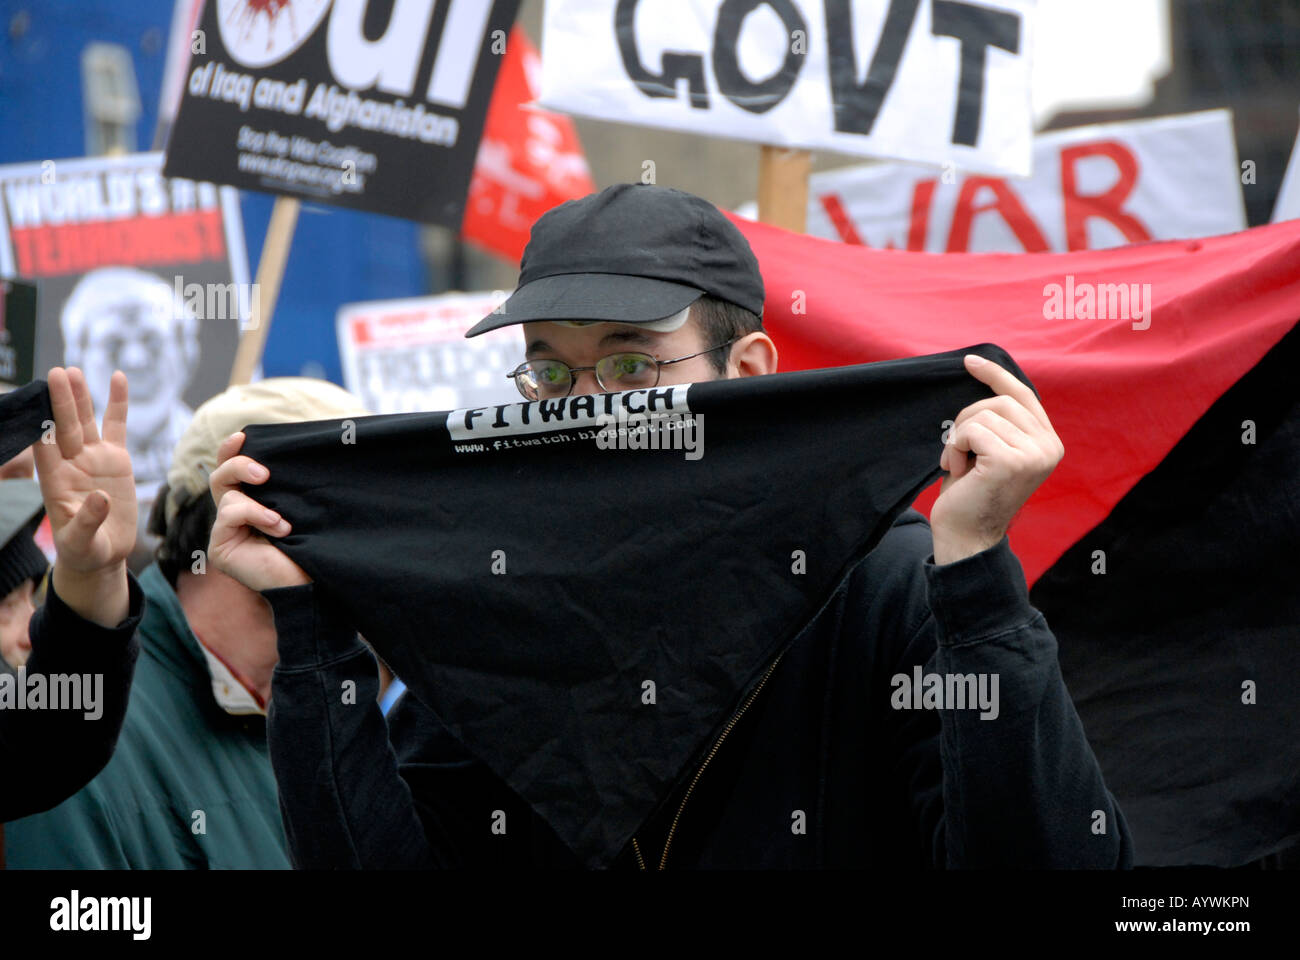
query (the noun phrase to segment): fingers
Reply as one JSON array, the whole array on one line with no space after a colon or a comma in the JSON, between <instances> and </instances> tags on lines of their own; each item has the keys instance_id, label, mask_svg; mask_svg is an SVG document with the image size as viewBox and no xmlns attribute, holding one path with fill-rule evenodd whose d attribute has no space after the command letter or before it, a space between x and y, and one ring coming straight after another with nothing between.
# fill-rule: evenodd
<instances>
[{"instance_id":1,"label":"fingers","mask_svg":"<svg viewBox=\"0 0 1300 960\"><path fill-rule=\"evenodd\" d=\"M87 444L98 442L99 435L94 412L94 407L87 382L82 371L76 367L67 368L68 376L83 437L83 442Z\"/></svg>"},{"instance_id":2,"label":"fingers","mask_svg":"<svg viewBox=\"0 0 1300 960\"><path fill-rule=\"evenodd\" d=\"M1043 433L1044 427L1033 414L1014 398L1006 395L998 395L969 405L961 410L953 424L954 429L981 412L988 411L1001 417L1014 424L1028 436L1037 436Z\"/></svg>"},{"instance_id":3,"label":"fingers","mask_svg":"<svg viewBox=\"0 0 1300 960\"><path fill-rule=\"evenodd\" d=\"M44 492L46 479L57 469L62 457L56 442L45 443L43 434L41 438L29 448L32 452L38 478Z\"/></svg>"},{"instance_id":4,"label":"fingers","mask_svg":"<svg viewBox=\"0 0 1300 960\"><path fill-rule=\"evenodd\" d=\"M59 552L78 559L79 564L89 559L95 534L108 516L110 511L110 499L103 491L95 490L88 495L77 512L62 531L62 541L58 546Z\"/></svg>"},{"instance_id":5,"label":"fingers","mask_svg":"<svg viewBox=\"0 0 1300 960\"><path fill-rule=\"evenodd\" d=\"M971 420L956 435L953 446L958 458L963 460L965 452L970 451L978 456L994 456L1008 457L1015 454L1017 448L1004 437L1002 433L1009 433L1009 430L996 429L989 423L979 420ZM1014 426L1002 421L1011 430L1020 433Z\"/></svg>"},{"instance_id":6,"label":"fingers","mask_svg":"<svg viewBox=\"0 0 1300 960\"><path fill-rule=\"evenodd\" d=\"M1038 449L1033 437L1028 434L1012 421L991 410L986 410L977 413L968 419L965 423L981 425L1000 439L1008 448L1031 454ZM983 451L975 450L977 454Z\"/></svg>"},{"instance_id":7,"label":"fingers","mask_svg":"<svg viewBox=\"0 0 1300 960\"><path fill-rule=\"evenodd\" d=\"M126 423L128 403L128 386L126 374L117 370L111 378L109 400L104 414L103 439L116 445L125 446L126 440Z\"/></svg>"},{"instance_id":8,"label":"fingers","mask_svg":"<svg viewBox=\"0 0 1300 960\"><path fill-rule=\"evenodd\" d=\"M1025 467L1035 469L1035 463L1045 466L1049 472L1064 456L1064 448L1041 404L1028 386L998 364L968 354L965 359L968 372L995 390L998 395L969 405L959 413L949 434L950 443L960 435L970 437L962 432L969 423L977 422L1002 439L1007 446L1020 453ZM945 449L940 465L956 476L967 471L956 452Z\"/></svg>"},{"instance_id":9,"label":"fingers","mask_svg":"<svg viewBox=\"0 0 1300 960\"><path fill-rule=\"evenodd\" d=\"M275 511L265 507L238 490L230 490L219 500L217 517L211 541L216 544L232 537L243 527L250 527L268 536L282 537L291 532L291 525Z\"/></svg>"},{"instance_id":10,"label":"fingers","mask_svg":"<svg viewBox=\"0 0 1300 960\"><path fill-rule=\"evenodd\" d=\"M214 502L220 503L223 496L232 491L239 491L241 483L259 484L265 482L269 477L269 472L265 467L246 456L235 456L228 459L214 470L209 479L210 489Z\"/></svg>"},{"instance_id":11,"label":"fingers","mask_svg":"<svg viewBox=\"0 0 1300 960\"><path fill-rule=\"evenodd\" d=\"M218 466L238 453L241 448L245 437L244 433L241 431L230 435L223 440L218 449L217 460Z\"/></svg>"},{"instance_id":12,"label":"fingers","mask_svg":"<svg viewBox=\"0 0 1300 960\"><path fill-rule=\"evenodd\" d=\"M975 466L966 455L969 451L977 456L991 456L1001 462L1009 462L1033 448L1032 441L1014 424L989 411L983 411L952 430L949 443L941 457L941 468L948 470L951 478L958 479Z\"/></svg>"},{"instance_id":13,"label":"fingers","mask_svg":"<svg viewBox=\"0 0 1300 960\"><path fill-rule=\"evenodd\" d=\"M964 359L966 368L973 376L993 389L997 394L1009 396L1020 402L1029 412L1045 426L1050 428L1050 421L1034 393L1029 387L1000 365L974 354L967 354Z\"/></svg>"},{"instance_id":14,"label":"fingers","mask_svg":"<svg viewBox=\"0 0 1300 960\"><path fill-rule=\"evenodd\" d=\"M960 479L973 465L965 453L950 453L950 447L945 447L944 453L941 455L940 468L946 471L948 475L944 482Z\"/></svg>"},{"instance_id":15,"label":"fingers","mask_svg":"<svg viewBox=\"0 0 1300 960\"><path fill-rule=\"evenodd\" d=\"M51 404L55 422L55 440L60 452L65 459L74 459L83 447L83 437L75 400L67 371L57 367L49 371L48 382Z\"/></svg>"},{"instance_id":16,"label":"fingers","mask_svg":"<svg viewBox=\"0 0 1300 960\"><path fill-rule=\"evenodd\" d=\"M244 436L243 432L237 432L225 438L218 447L217 456L217 467L209 477L210 490L214 501L219 503L222 496L227 490L237 488L239 481L237 468L226 466L242 447ZM250 478L249 482L260 482Z\"/></svg>"}]
</instances>

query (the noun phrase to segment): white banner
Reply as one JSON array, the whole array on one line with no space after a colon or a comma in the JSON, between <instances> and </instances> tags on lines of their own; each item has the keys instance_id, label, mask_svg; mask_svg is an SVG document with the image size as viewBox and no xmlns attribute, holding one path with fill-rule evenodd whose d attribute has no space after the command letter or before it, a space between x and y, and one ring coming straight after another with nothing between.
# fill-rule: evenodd
<instances>
[{"instance_id":1,"label":"white banner","mask_svg":"<svg viewBox=\"0 0 1300 960\"><path fill-rule=\"evenodd\" d=\"M1219 235L1247 228L1230 111L1218 110L1167 118L1075 128L1038 136L1034 143L1034 176L1027 180L972 176L896 163L871 164L829 171L810 177L808 234L876 247L935 252L1036 252L1107 248L1134 242ZM752 204L741 215L753 216Z\"/></svg>"},{"instance_id":2,"label":"white banner","mask_svg":"<svg viewBox=\"0 0 1300 960\"><path fill-rule=\"evenodd\" d=\"M1271 222L1279 222L1292 219L1300 219L1300 134L1299 133L1275 204Z\"/></svg>"},{"instance_id":3,"label":"white banner","mask_svg":"<svg viewBox=\"0 0 1300 960\"><path fill-rule=\"evenodd\" d=\"M524 402L517 389L505 374L523 361L522 328L515 324L467 340L465 332L506 300L506 292L473 292L342 305L337 316L337 334L345 386L377 414L433 411Z\"/></svg>"},{"instance_id":4,"label":"white banner","mask_svg":"<svg viewBox=\"0 0 1300 960\"><path fill-rule=\"evenodd\" d=\"M816 148L1021 176L1030 174L1032 128L1029 88L1034 0L981 0L980 4L949 0L548 0L545 6L541 105L588 117L794 147Z\"/></svg>"}]
</instances>

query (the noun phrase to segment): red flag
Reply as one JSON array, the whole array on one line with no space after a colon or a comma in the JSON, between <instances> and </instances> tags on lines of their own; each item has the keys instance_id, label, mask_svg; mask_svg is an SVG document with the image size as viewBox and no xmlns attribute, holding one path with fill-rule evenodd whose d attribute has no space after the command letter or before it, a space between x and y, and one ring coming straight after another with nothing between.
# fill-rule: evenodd
<instances>
[{"instance_id":1,"label":"red flag","mask_svg":"<svg viewBox=\"0 0 1300 960\"><path fill-rule=\"evenodd\" d=\"M514 262L520 260L534 221L557 204L592 193L595 189L573 122L564 115L522 107L536 99L541 62L538 53L520 27L513 28L490 105L469 191L462 227L463 237Z\"/></svg>"},{"instance_id":2,"label":"red flag","mask_svg":"<svg viewBox=\"0 0 1300 960\"><path fill-rule=\"evenodd\" d=\"M1287 222L1208 239L1137 244L1113 249L1062 254L935 254L871 249L808 237L733 217L757 254L766 285L765 323L779 348L781 371L831 366L942 352L980 341L995 342L1011 354L1035 384L1066 451L1063 461L1023 508L1009 535L1031 584L1068 549L1102 521L1140 479L1154 469L1221 395L1257 364L1300 318L1300 222ZM937 484L917 501L926 513L937 493ZM863 443L888 442L888 438L863 438Z\"/></svg>"}]
</instances>

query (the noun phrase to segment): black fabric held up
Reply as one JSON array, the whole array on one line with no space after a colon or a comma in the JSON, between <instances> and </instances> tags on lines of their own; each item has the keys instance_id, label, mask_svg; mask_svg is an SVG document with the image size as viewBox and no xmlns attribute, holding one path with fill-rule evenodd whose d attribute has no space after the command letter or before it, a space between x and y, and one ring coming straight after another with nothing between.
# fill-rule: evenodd
<instances>
[{"instance_id":1,"label":"black fabric held up","mask_svg":"<svg viewBox=\"0 0 1300 960\"><path fill-rule=\"evenodd\" d=\"M7 462L39 439L44 429L43 424L54 421L46 380L36 380L22 387L0 396L0 464Z\"/></svg>"},{"instance_id":2,"label":"black fabric held up","mask_svg":"<svg viewBox=\"0 0 1300 960\"><path fill-rule=\"evenodd\" d=\"M987 344L951 353L861 366L660 388L652 398L644 391L461 411L248 427L243 452L270 468L271 480L248 492L292 521L294 532L277 543L335 597L354 625L461 742L530 804L587 866L606 866L618 855L705 741L719 730L763 672L918 493L938 476L944 421L991 392L964 369L962 354L976 352L1029 381L1001 349ZM653 402L657 411L702 417L703 456L687 461L683 450L599 450L591 417L610 402L636 409Z\"/></svg>"}]
</instances>

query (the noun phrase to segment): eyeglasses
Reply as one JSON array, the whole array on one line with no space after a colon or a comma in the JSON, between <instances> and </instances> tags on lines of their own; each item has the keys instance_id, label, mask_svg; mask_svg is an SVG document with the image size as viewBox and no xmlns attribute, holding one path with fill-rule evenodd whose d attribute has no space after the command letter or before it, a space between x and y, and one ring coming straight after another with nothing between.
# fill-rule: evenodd
<instances>
[{"instance_id":1,"label":"eyeglasses","mask_svg":"<svg viewBox=\"0 0 1300 960\"><path fill-rule=\"evenodd\" d=\"M743 334L702 351L674 359L661 361L646 353L634 352L622 352L609 355L599 360L595 366L571 367L559 360L543 359L524 362L505 376L514 380L522 396L529 401L567 397L572 392L578 372L592 370L601 389L607 392L647 388L657 386L663 366L698 357L731 345L741 338Z\"/></svg>"}]
</instances>

